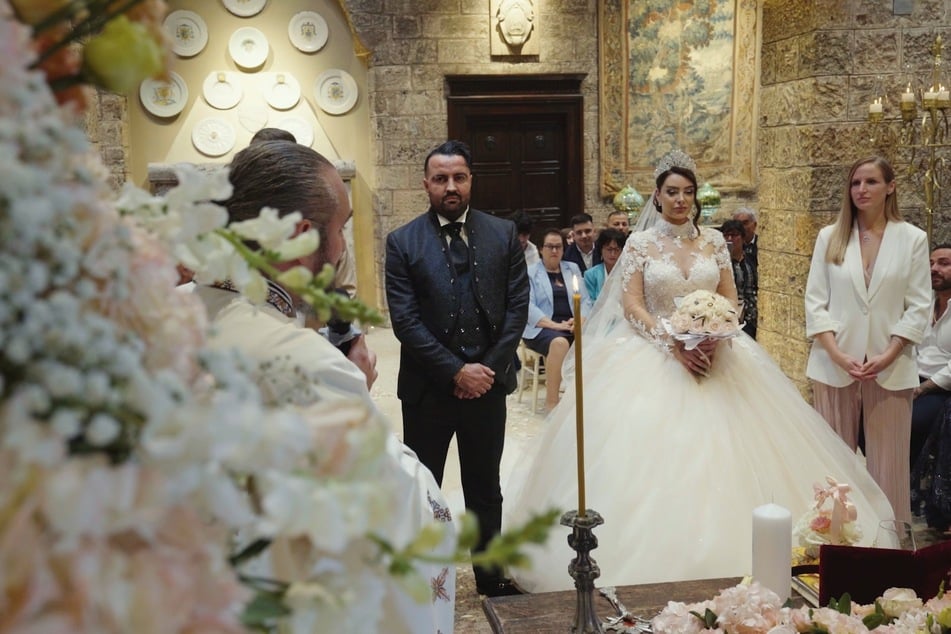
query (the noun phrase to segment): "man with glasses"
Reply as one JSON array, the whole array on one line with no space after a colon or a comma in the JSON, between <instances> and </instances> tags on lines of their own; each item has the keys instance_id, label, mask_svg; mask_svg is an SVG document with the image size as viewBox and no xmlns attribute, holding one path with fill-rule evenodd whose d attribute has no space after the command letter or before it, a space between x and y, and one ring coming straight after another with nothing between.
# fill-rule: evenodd
<instances>
[{"instance_id":1,"label":"man with glasses","mask_svg":"<svg viewBox=\"0 0 951 634\"><path fill-rule=\"evenodd\" d=\"M441 484L450 441L456 435L465 505L477 516L481 536L474 550L480 552L501 529L502 499L499 476L506 422L506 395L516 389L515 352L526 321L529 292L525 260L514 223L470 208L472 154L463 142L448 141L431 151L425 159L423 184L429 199L428 211L389 234L386 245L386 294L394 333L401 343L398 395L402 404L404 439ZM477 590L483 595L496 596L520 593L498 570L474 566Z\"/></svg>"}]
</instances>

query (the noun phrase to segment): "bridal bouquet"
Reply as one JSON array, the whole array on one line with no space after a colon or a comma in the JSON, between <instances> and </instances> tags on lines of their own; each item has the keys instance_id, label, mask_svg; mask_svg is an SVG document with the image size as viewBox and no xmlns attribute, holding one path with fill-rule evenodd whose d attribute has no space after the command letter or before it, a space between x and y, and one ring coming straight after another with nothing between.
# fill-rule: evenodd
<instances>
[{"instance_id":1,"label":"bridal bouquet","mask_svg":"<svg viewBox=\"0 0 951 634\"><path fill-rule=\"evenodd\" d=\"M664 327L671 336L684 342L686 349L693 349L702 341L709 338L725 339L737 336L741 328L738 311L728 299L716 293L705 290L696 290L681 298L676 309L668 320L664 320Z\"/></svg>"},{"instance_id":2,"label":"bridal bouquet","mask_svg":"<svg viewBox=\"0 0 951 634\"><path fill-rule=\"evenodd\" d=\"M861 528L857 521L857 509L847 496L851 488L848 484L838 482L833 478L827 475L826 486L814 483L815 504L800 517L793 531L794 536L798 539L799 546L805 548L806 554L814 558L818 558L818 549L822 544L845 545L853 545L862 539Z\"/></svg>"},{"instance_id":3,"label":"bridal bouquet","mask_svg":"<svg viewBox=\"0 0 951 634\"><path fill-rule=\"evenodd\" d=\"M653 634L698 634L708 632L722 634L857 634L871 632L878 634L948 634L951 630L951 596L941 594L924 603L911 589L899 588L889 589L871 605L852 604L847 595L823 608L804 607L800 608L784 607L776 594L757 583L741 584L724 590L713 599L693 604L671 602L652 622Z\"/></svg>"}]
</instances>

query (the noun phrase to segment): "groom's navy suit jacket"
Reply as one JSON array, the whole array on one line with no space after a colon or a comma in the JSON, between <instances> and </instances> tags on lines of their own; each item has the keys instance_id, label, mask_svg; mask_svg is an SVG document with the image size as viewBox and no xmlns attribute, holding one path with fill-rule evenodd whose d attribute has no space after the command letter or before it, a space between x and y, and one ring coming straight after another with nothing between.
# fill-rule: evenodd
<instances>
[{"instance_id":1,"label":"groom's navy suit jacket","mask_svg":"<svg viewBox=\"0 0 951 634\"><path fill-rule=\"evenodd\" d=\"M417 402L428 388L452 394L453 378L466 362L477 361L494 370L496 384L501 384L507 393L514 391L517 383L515 352L527 319L529 287L524 256L514 223L470 208L466 216L465 231L470 256L471 290L487 325L489 344L481 358L465 360L450 348L451 337L460 329L483 325L476 315L463 315L460 320L458 297L454 285L456 281L445 237L441 233L436 215L432 209L388 235L386 247L386 294L394 333L401 342L401 354L397 396L405 402Z\"/></svg>"}]
</instances>

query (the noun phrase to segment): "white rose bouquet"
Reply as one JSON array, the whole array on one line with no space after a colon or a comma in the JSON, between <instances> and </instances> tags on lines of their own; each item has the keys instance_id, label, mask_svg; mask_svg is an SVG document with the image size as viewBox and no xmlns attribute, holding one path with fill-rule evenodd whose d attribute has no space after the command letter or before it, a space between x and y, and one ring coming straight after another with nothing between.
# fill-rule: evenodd
<instances>
[{"instance_id":1,"label":"white rose bouquet","mask_svg":"<svg viewBox=\"0 0 951 634\"><path fill-rule=\"evenodd\" d=\"M719 294L705 290L698 290L690 293L681 299L670 319L663 321L664 327L672 337L683 342L686 349L691 350L707 338L728 339L736 336L740 333L739 312L731 301Z\"/></svg>"}]
</instances>

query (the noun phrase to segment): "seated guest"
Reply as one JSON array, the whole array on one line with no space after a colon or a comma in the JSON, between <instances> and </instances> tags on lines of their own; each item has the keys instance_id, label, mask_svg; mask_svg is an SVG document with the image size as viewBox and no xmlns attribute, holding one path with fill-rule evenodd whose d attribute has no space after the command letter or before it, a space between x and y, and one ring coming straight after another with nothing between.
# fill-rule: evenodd
<instances>
[{"instance_id":1,"label":"seated guest","mask_svg":"<svg viewBox=\"0 0 951 634\"><path fill-rule=\"evenodd\" d=\"M600 263L600 256L594 248L594 226L592 217L586 213L580 213L571 218L572 244L566 248L563 260L576 264L582 273Z\"/></svg>"},{"instance_id":2,"label":"seated guest","mask_svg":"<svg viewBox=\"0 0 951 634\"><path fill-rule=\"evenodd\" d=\"M951 296L951 244L940 244L933 249L930 258L931 281L934 297L933 313L922 340L916 350L916 359L921 385L915 389L912 414L911 445L911 466L914 467L929 434L951 392L951 317L947 315L948 301Z\"/></svg>"},{"instance_id":3,"label":"seated guest","mask_svg":"<svg viewBox=\"0 0 951 634\"><path fill-rule=\"evenodd\" d=\"M582 316L586 315L591 305L585 284L581 283L581 272L575 264L562 260L565 246L560 230L549 230L544 234L541 261L529 268L530 294L528 321L523 334L524 342L531 350L546 356L546 410L552 410L559 401L562 364L573 340L574 314L572 295L576 284L582 299Z\"/></svg>"},{"instance_id":4,"label":"seated guest","mask_svg":"<svg viewBox=\"0 0 951 634\"><path fill-rule=\"evenodd\" d=\"M533 224L531 217L522 210L517 210L512 219L516 225L519 242L521 243L525 257L526 265L530 267L541 259L537 247L531 242L530 237Z\"/></svg>"},{"instance_id":5,"label":"seated guest","mask_svg":"<svg viewBox=\"0 0 951 634\"><path fill-rule=\"evenodd\" d=\"M603 262L584 272L584 280L592 303L597 300L607 275L611 273L620 256L628 233L612 228L601 230L595 244L595 249L600 255Z\"/></svg>"},{"instance_id":6,"label":"seated guest","mask_svg":"<svg viewBox=\"0 0 951 634\"><path fill-rule=\"evenodd\" d=\"M615 210L610 213L607 218L606 227L618 230L626 235L630 233L629 218L627 212Z\"/></svg>"},{"instance_id":7,"label":"seated guest","mask_svg":"<svg viewBox=\"0 0 951 634\"><path fill-rule=\"evenodd\" d=\"M746 251L744 247L744 225L738 220L728 220L723 223L721 230L731 256L733 270L738 299L742 309L741 318L744 322L743 330L755 340L756 336L758 314L757 302L758 290L758 278L756 269Z\"/></svg>"}]
</instances>

